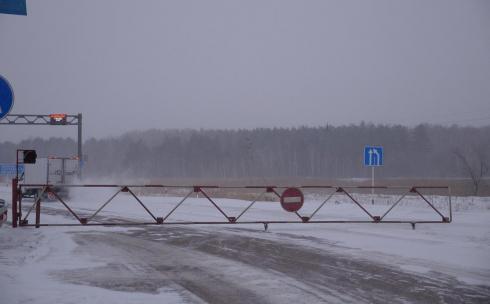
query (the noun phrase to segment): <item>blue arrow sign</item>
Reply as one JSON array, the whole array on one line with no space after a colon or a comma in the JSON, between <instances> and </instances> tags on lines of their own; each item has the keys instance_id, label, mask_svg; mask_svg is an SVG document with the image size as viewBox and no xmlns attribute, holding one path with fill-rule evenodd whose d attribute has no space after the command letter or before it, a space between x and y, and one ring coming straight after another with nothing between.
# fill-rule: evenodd
<instances>
[{"instance_id":1,"label":"blue arrow sign","mask_svg":"<svg viewBox=\"0 0 490 304\"><path fill-rule=\"evenodd\" d=\"M16 164L0 164L0 176L4 176L15 177L16 175ZM21 176L24 172L24 166L23 164L19 164L19 176Z\"/></svg>"},{"instance_id":2,"label":"blue arrow sign","mask_svg":"<svg viewBox=\"0 0 490 304\"><path fill-rule=\"evenodd\" d=\"M14 101L14 94L12 89L10 85L7 80L0 75L0 120L4 118L10 111L12 109Z\"/></svg>"},{"instance_id":3,"label":"blue arrow sign","mask_svg":"<svg viewBox=\"0 0 490 304\"><path fill-rule=\"evenodd\" d=\"M364 165L367 166L382 166L383 164L383 147L367 146L364 149Z\"/></svg>"}]
</instances>

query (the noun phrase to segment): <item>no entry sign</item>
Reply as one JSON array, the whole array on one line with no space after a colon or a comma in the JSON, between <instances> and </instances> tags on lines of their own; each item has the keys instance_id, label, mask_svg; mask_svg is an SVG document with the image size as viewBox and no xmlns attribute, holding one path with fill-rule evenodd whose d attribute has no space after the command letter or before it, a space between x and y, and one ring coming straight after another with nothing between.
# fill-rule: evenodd
<instances>
[{"instance_id":1,"label":"no entry sign","mask_svg":"<svg viewBox=\"0 0 490 304\"><path fill-rule=\"evenodd\" d=\"M280 199L281 205L283 209L289 212L295 212L299 210L302 206L304 202L304 197L302 192L298 188L290 187L292 188L287 188L282 194Z\"/></svg>"}]
</instances>

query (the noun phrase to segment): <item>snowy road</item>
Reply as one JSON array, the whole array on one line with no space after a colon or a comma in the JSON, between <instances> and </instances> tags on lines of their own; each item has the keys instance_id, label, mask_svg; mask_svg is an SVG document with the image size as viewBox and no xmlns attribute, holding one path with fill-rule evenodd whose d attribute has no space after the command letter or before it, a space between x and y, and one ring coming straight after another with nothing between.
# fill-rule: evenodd
<instances>
[{"instance_id":1,"label":"snowy road","mask_svg":"<svg viewBox=\"0 0 490 304\"><path fill-rule=\"evenodd\" d=\"M0 233L0 266L4 274L0 279L0 291L8 303L121 303L301 303L488 303L490 299L489 224L490 213L484 200L470 208L457 211L456 222L449 225L422 225L414 231L407 225L380 226L374 225L272 225L266 233L261 225L243 226L152 226L133 228L90 227L1 228ZM137 219L142 216L124 196L118 208L101 214L99 220L107 221L115 217ZM46 222L74 221L71 215L59 205L48 203L42 206L43 218ZM190 211L215 217L199 200L194 200L192 210L182 212L183 218L193 215ZM95 208L84 199L71 205L80 214L90 214ZM350 205L338 203L331 212L350 212ZM145 202L155 207L159 198L146 197ZM400 210L408 214L419 211L407 205ZM275 206L266 203L262 210L266 212Z\"/></svg>"},{"instance_id":2,"label":"snowy road","mask_svg":"<svg viewBox=\"0 0 490 304\"><path fill-rule=\"evenodd\" d=\"M426 275L418 275L365 259L358 259L328 251L252 237L237 236L226 232L220 233L183 227L149 227L124 233L78 232L72 236L79 247L76 251L102 260L107 259L108 264L100 267L62 271L56 273L56 277L66 282L94 286L122 291L156 292L160 288L169 286L181 292L183 297L190 302L225 303L319 303L323 302L340 303L352 302L361 303L486 303L490 297L490 287L469 285L443 274L430 272Z\"/></svg>"}]
</instances>

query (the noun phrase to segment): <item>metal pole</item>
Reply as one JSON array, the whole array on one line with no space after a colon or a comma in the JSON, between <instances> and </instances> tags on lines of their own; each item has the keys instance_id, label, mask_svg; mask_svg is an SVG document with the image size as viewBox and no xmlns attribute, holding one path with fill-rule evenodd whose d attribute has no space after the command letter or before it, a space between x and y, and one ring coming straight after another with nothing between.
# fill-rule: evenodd
<instances>
[{"instance_id":1,"label":"metal pole","mask_svg":"<svg viewBox=\"0 0 490 304\"><path fill-rule=\"evenodd\" d=\"M12 211L12 227L15 228L17 227L17 194L18 196L17 187L18 179L16 178L12 180L12 199L11 203Z\"/></svg>"},{"instance_id":2,"label":"metal pole","mask_svg":"<svg viewBox=\"0 0 490 304\"><path fill-rule=\"evenodd\" d=\"M372 167L372 174L371 187L372 203L374 206L374 184L375 186L374 178L375 174L374 173L374 168L376 167L372 166L371 169Z\"/></svg>"},{"instance_id":3,"label":"metal pole","mask_svg":"<svg viewBox=\"0 0 490 304\"><path fill-rule=\"evenodd\" d=\"M448 187L449 203L449 212L450 217L449 219L451 223L452 221L452 209L451 194L451 189L452 188Z\"/></svg>"},{"instance_id":4,"label":"metal pole","mask_svg":"<svg viewBox=\"0 0 490 304\"><path fill-rule=\"evenodd\" d=\"M19 223L19 225L21 225L22 213L22 195L21 184L20 186L18 182L17 184L17 189L16 194L18 203L17 212L17 216Z\"/></svg>"},{"instance_id":5,"label":"metal pole","mask_svg":"<svg viewBox=\"0 0 490 304\"><path fill-rule=\"evenodd\" d=\"M65 158L62 158L61 161L61 183L64 184L65 184Z\"/></svg>"},{"instance_id":6,"label":"metal pole","mask_svg":"<svg viewBox=\"0 0 490 304\"><path fill-rule=\"evenodd\" d=\"M16 152L16 179L18 182L19 178L19 168L18 170L19 164L19 149L17 149Z\"/></svg>"},{"instance_id":7,"label":"metal pole","mask_svg":"<svg viewBox=\"0 0 490 304\"><path fill-rule=\"evenodd\" d=\"M82 114L80 113L78 113L78 125L77 123L78 129L78 153L79 163L78 178L81 179L82 177L82 166L83 162L82 155Z\"/></svg>"},{"instance_id":8,"label":"metal pole","mask_svg":"<svg viewBox=\"0 0 490 304\"><path fill-rule=\"evenodd\" d=\"M41 205L41 201L40 197L37 201L36 206L36 213L35 218L36 226L34 227L39 228L40 226L40 219Z\"/></svg>"},{"instance_id":9,"label":"metal pole","mask_svg":"<svg viewBox=\"0 0 490 304\"><path fill-rule=\"evenodd\" d=\"M49 178L50 166L50 160L52 160L48 157L46 161L46 169L47 167L46 174L46 184L49 184L50 182Z\"/></svg>"}]
</instances>

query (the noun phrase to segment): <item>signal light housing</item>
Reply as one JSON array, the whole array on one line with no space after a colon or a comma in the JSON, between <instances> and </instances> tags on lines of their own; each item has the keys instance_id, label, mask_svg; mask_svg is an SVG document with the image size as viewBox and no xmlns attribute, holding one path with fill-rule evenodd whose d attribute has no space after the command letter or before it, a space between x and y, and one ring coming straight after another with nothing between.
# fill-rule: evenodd
<instances>
[{"instance_id":1,"label":"signal light housing","mask_svg":"<svg viewBox=\"0 0 490 304\"><path fill-rule=\"evenodd\" d=\"M67 121L67 115L65 114L51 114L49 115L50 119L50 124L53 125L66 125Z\"/></svg>"},{"instance_id":2,"label":"signal light housing","mask_svg":"<svg viewBox=\"0 0 490 304\"><path fill-rule=\"evenodd\" d=\"M28 164L36 164L37 154L35 150L23 150L23 163Z\"/></svg>"}]
</instances>

